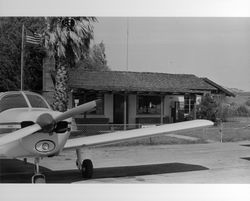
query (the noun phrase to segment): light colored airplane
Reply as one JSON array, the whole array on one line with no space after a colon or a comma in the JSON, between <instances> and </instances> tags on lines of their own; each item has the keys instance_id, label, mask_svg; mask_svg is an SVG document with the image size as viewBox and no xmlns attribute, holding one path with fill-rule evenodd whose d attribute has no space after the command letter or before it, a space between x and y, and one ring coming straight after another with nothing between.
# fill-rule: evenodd
<instances>
[{"instance_id":1,"label":"light colored airplane","mask_svg":"<svg viewBox=\"0 0 250 201\"><path fill-rule=\"evenodd\" d=\"M137 129L83 137L79 138L69 139L70 133L70 127L72 116L83 113L95 108L99 102L98 100L92 101L69 110L63 113L57 111L53 111L44 98L38 94L26 91L14 91L10 92L0 93L0 158L19 158L34 157L35 172L32 178L32 183L45 183L45 176L39 172L39 162L42 157L52 157L58 155L62 150L69 149L75 149L77 157L76 165L82 174L83 178L91 178L93 173L93 165L91 159L85 159L81 150L83 148L120 142L131 139L140 138L175 132L176 131L207 127L213 125L213 122L206 120L197 120L151 127Z\"/></svg>"}]
</instances>

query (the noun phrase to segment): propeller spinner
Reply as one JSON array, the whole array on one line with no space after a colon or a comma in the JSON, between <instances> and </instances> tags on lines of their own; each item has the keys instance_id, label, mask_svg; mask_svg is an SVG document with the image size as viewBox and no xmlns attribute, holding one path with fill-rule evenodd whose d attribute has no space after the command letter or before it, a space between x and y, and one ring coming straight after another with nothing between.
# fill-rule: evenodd
<instances>
[{"instance_id":1,"label":"propeller spinner","mask_svg":"<svg viewBox=\"0 0 250 201\"><path fill-rule=\"evenodd\" d=\"M51 133L55 127L57 123L64 120L72 117L75 115L83 113L88 111L96 107L101 101L102 100L96 100L84 104L69 110L63 113L58 115L57 117L53 118L51 114L47 113L44 113L40 115L37 119L36 123L32 125L26 127L13 132L2 137L1 136L0 146L11 142L25 137L30 135L41 130L45 132Z\"/></svg>"}]
</instances>

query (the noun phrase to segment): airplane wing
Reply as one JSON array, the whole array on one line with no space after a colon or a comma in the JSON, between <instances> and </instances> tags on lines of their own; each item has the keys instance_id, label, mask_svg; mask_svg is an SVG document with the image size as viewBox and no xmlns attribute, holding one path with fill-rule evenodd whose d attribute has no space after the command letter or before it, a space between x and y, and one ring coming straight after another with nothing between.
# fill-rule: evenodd
<instances>
[{"instance_id":1,"label":"airplane wing","mask_svg":"<svg viewBox=\"0 0 250 201\"><path fill-rule=\"evenodd\" d=\"M64 149L69 149L83 147L112 144L118 142L120 142L132 139L148 137L153 136L170 133L176 132L178 131L189 130L197 128L201 128L208 127L213 125L213 122L212 122L208 120L191 120L193 121L189 121L163 125L150 127L131 130L114 132L112 133L98 135L82 137L80 138L70 139L69 138L64 147Z\"/></svg>"}]
</instances>

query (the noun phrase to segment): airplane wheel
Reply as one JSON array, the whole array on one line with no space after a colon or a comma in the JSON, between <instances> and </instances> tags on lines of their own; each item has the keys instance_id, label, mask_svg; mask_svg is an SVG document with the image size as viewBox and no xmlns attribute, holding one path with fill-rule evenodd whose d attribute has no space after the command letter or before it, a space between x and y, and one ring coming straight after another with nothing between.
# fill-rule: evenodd
<instances>
[{"instance_id":1,"label":"airplane wheel","mask_svg":"<svg viewBox=\"0 0 250 201\"><path fill-rule=\"evenodd\" d=\"M93 174L93 164L91 160L89 159L87 159L83 161L82 164L82 168L81 173L82 171L82 177L86 179L88 179L92 178Z\"/></svg>"},{"instance_id":2,"label":"airplane wheel","mask_svg":"<svg viewBox=\"0 0 250 201\"><path fill-rule=\"evenodd\" d=\"M46 183L45 176L41 174L35 174L37 175L33 175L32 179L32 183L36 183L34 184L39 183Z\"/></svg>"}]
</instances>

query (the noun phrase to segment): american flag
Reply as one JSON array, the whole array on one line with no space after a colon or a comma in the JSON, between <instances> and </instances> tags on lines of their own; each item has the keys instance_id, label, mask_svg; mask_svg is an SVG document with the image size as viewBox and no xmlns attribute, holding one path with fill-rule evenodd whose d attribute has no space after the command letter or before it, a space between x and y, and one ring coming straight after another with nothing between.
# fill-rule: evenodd
<instances>
[{"instance_id":1,"label":"american flag","mask_svg":"<svg viewBox=\"0 0 250 201\"><path fill-rule=\"evenodd\" d=\"M26 43L32 44L35 45L39 45L41 42L41 35L35 32L30 32L32 31L28 30L26 32Z\"/></svg>"}]
</instances>

